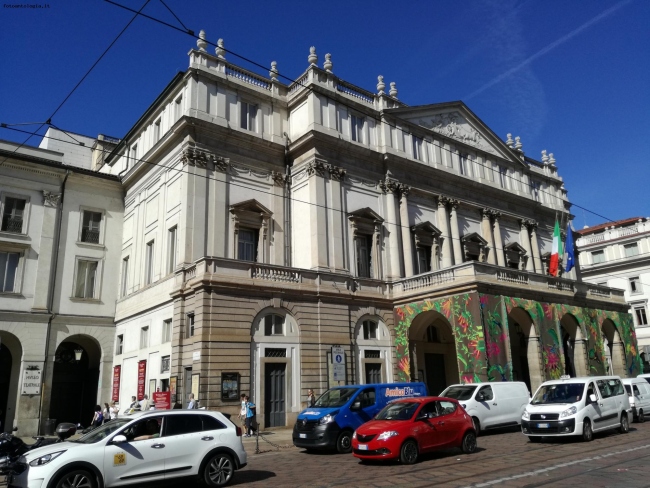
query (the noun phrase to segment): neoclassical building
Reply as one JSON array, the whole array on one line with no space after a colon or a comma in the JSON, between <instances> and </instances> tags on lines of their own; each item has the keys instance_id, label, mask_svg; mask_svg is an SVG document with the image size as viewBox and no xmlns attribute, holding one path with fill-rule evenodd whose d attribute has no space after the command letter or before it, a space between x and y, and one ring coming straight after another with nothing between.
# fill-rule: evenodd
<instances>
[{"instance_id":1,"label":"neoclassical building","mask_svg":"<svg viewBox=\"0 0 650 488\"><path fill-rule=\"evenodd\" d=\"M266 426L292 425L310 387L318 393L339 382L331 362L332 347L342 347L345 353L344 383L423 380L434 394L455 381L522 380L534 389L541 381L566 374L604 374L606 352L611 356L614 373L629 377L641 372L634 329L622 291L578 282L573 272L559 279L546 274L555 215L569 216L570 204L553 156L543 151L539 161L525 154L519 137L502 140L462 102L408 106L399 100L397 88L379 77L375 92L362 89L336 76L329 53L320 68L314 47L309 54L306 71L290 84L281 82L276 62L266 78L230 63L221 40L214 54L208 53L204 33L189 54L189 68L175 77L105 159L99 171L121 176L125 197L118 288L114 368L120 368L119 398L123 404L136 394L139 378L147 388L171 389L173 399L184 404L192 391L206 407L237 413L239 392L249 393L258 406L259 420ZM169 340L169 352L149 353L149 333Z\"/></svg>"}]
</instances>

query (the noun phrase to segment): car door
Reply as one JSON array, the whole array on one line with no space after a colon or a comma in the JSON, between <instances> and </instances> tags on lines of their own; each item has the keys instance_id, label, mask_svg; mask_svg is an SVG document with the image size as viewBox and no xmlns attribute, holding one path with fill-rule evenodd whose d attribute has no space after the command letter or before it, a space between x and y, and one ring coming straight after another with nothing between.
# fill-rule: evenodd
<instances>
[{"instance_id":1,"label":"car door","mask_svg":"<svg viewBox=\"0 0 650 488\"><path fill-rule=\"evenodd\" d=\"M437 403L434 401L430 401L422 406L416 416L414 431L420 450L425 451L436 448L442 443L442 437L440 433L440 429L437 422L439 417Z\"/></svg>"},{"instance_id":2,"label":"car door","mask_svg":"<svg viewBox=\"0 0 650 488\"><path fill-rule=\"evenodd\" d=\"M440 442L437 447L443 448L455 443L456 438L461 427L461 417L454 415L458 406L457 404L449 401L441 400L436 402L438 414L436 421L436 425Z\"/></svg>"},{"instance_id":3,"label":"car door","mask_svg":"<svg viewBox=\"0 0 650 488\"><path fill-rule=\"evenodd\" d=\"M165 463L166 478L168 479L198 473L198 469L203 458L215 443L215 434L204 432L202 419L203 415L197 413L188 413L170 415L166 418L165 441L171 447L167 452Z\"/></svg>"},{"instance_id":4,"label":"car door","mask_svg":"<svg viewBox=\"0 0 650 488\"><path fill-rule=\"evenodd\" d=\"M104 450L104 483L106 487L128 484L164 480L166 446L163 438L159 437L136 440L137 438L155 435L148 427L156 422L158 434L163 426L163 416L147 416L146 418L129 425L112 436ZM115 444L111 441L118 435L123 435L127 438L126 442Z\"/></svg>"},{"instance_id":5,"label":"car door","mask_svg":"<svg viewBox=\"0 0 650 488\"><path fill-rule=\"evenodd\" d=\"M596 385L600 394L600 400L598 404L600 408L600 417L595 419L594 420L594 429L604 429L613 426L618 422L616 404L615 398L613 398L611 388L607 380L597 380Z\"/></svg>"},{"instance_id":6,"label":"car door","mask_svg":"<svg viewBox=\"0 0 650 488\"><path fill-rule=\"evenodd\" d=\"M485 385L478 389L475 395L476 411L477 416L481 424L481 428L486 428L499 423L497 408L497 404L492 387L489 385Z\"/></svg>"}]
</instances>

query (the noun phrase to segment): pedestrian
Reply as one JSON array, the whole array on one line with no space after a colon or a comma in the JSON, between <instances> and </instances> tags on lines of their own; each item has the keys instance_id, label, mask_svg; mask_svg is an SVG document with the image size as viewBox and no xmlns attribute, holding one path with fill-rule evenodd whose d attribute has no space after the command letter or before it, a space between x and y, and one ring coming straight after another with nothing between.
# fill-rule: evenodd
<instances>
[{"instance_id":1,"label":"pedestrian","mask_svg":"<svg viewBox=\"0 0 650 488\"><path fill-rule=\"evenodd\" d=\"M197 403L194 398L194 394L190 392L189 396L187 409L196 409L197 407Z\"/></svg>"},{"instance_id":2,"label":"pedestrian","mask_svg":"<svg viewBox=\"0 0 650 488\"><path fill-rule=\"evenodd\" d=\"M111 419L110 409L109 404L105 402L104 404L104 408L102 412L104 418L103 419L103 423L106 423L110 421Z\"/></svg>"},{"instance_id":3,"label":"pedestrian","mask_svg":"<svg viewBox=\"0 0 650 488\"><path fill-rule=\"evenodd\" d=\"M130 405L129 409L138 410L140 410L140 405L136 398L136 396L132 396L132 402Z\"/></svg>"},{"instance_id":4,"label":"pedestrian","mask_svg":"<svg viewBox=\"0 0 650 488\"><path fill-rule=\"evenodd\" d=\"M312 389L309 389L308 391L307 402L307 407L314 407L315 405L316 399L314 393Z\"/></svg>"},{"instance_id":5,"label":"pedestrian","mask_svg":"<svg viewBox=\"0 0 650 488\"><path fill-rule=\"evenodd\" d=\"M110 419L113 420L117 418L119 412L119 408L116 404L114 400L112 403L111 401L110 412Z\"/></svg>"},{"instance_id":6,"label":"pedestrian","mask_svg":"<svg viewBox=\"0 0 650 488\"><path fill-rule=\"evenodd\" d=\"M242 428L244 431L246 424L246 396L243 392L240 396L240 400L241 404L240 408L240 412L238 415L239 420L240 418Z\"/></svg>"},{"instance_id":7,"label":"pedestrian","mask_svg":"<svg viewBox=\"0 0 650 488\"><path fill-rule=\"evenodd\" d=\"M96 405L94 409L94 415L92 420L91 425L92 428L99 427L103 422L103 417L102 410L100 405Z\"/></svg>"},{"instance_id":8,"label":"pedestrian","mask_svg":"<svg viewBox=\"0 0 650 488\"><path fill-rule=\"evenodd\" d=\"M255 423L256 408L255 404L249 401L249 397L247 396L245 397L246 405L246 437L251 437Z\"/></svg>"},{"instance_id":9,"label":"pedestrian","mask_svg":"<svg viewBox=\"0 0 650 488\"><path fill-rule=\"evenodd\" d=\"M140 410L143 411L149 411L151 407L151 403L149 399L147 394L146 393L143 397L143 399L140 403Z\"/></svg>"}]
</instances>

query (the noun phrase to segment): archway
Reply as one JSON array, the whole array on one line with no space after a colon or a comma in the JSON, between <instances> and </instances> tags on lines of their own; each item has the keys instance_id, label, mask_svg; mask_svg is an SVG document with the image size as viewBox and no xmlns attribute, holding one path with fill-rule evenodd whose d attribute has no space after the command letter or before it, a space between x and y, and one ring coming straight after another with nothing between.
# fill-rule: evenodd
<instances>
[{"instance_id":1,"label":"archway","mask_svg":"<svg viewBox=\"0 0 650 488\"><path fill-rule=\"evenodd\" d=\"M18 387L20 375L20 365L22 357L22 348L19 339L15 336L6 332L0 331L0 432L5 431L11 431L14 425L16 411L18 398Z\"/></svg>"},{"instance_id":2,"label":"archway","mask_svg":"<svg viewBox=\"0 0 650 488\"><path fill-rule=\"evenodd\" d=\"M434 311L428 311L418 315L412 322L409 331L409 351L411 359L411 377L426 384L430 395L439 395L448 385L460 382L456 350L455 338L450 324L444 316Z\"/></svg>"},{"instance_id":3,"label":"archway","mask_svg":"<svg viewBox=\"0 0 650 488\"><path fill-rule=\"evenodd\" d=\"M614 323L609 319L604 319L602 326L602 331L605 348L605 357L607 364L607 374L618 375L622 377L622 378L627 377L625 358L624 345Z\"/></svg>"},{"instance_id":4,"label":"archway","mask_svg":"<svg viewBox=\"0 0 650 488\"><path fill-rule=\"evenodd\" d=\"M532 394L544 380L543 370L541 364L541 346L539 336L535 326L529 314L521 308L517 308L512 309L508 316L508 323L511 351L510 349L513 376L513 380L518 381L524 381Z\"/></svg>"},{"instance_id":5,"label":"archway","mask_svg":"<svg viewBox=\"0 0 650 488\"><path fill-rule=\"evenodd\" d=\"M581 328L573 315L569 314L565 314L560 321L560 335L565 361L565 369L564 374L576 377L587 376L587 359L585 343Z\"/></svg>"},{"instance_id":6,"label":"archway","mask_svg":"<svg viewBox=\"0 0 650 488\"><path fill-rule=\"evenodd\" d=\"M356 323L354 335L355 339L356 375L356 383L360 384L383 383L389 383L393 381L391 362L390 334L386 325L379 317L372 315L365 315Z\"/></svg>"},{"instance_id":7,"label":"archway","mask_svg":"<svg viewBox=\"0 0 650 488\"><path fill-rule=\"evenodd\" d=\"M57 347L54 359L49 418L56 419L57 423L64 422L78 423L84 426L89 426L94 413L94 406L103 402L97 398L98 390L99 366L101 355L101 350L97 343L91 337L80 335L74 335L69 337Z\"/></svg>"}]
</instances>

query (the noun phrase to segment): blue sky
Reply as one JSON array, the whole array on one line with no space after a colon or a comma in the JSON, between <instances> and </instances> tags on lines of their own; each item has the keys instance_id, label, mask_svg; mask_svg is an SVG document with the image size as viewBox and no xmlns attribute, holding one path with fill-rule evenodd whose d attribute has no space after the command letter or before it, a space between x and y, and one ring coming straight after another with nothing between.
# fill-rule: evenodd
<instances>
[{"instance_id":1,"label":"blue sky","mask_svg":"<svg viewBox=\"0 0 650 488\"><path fill-rule=\"evenodd\" d=\"M164 0L184 24L196 32L204 28L210 41L224 38L226 47L267 67L275 59L282 75L295 78L306 69L309 46L316 46L321 66L326 52L332 54L335 75L374 92L378 74L384 75L386 82L396 81L400 100L413 106L461 99L504 140L508 132L520 136L526 154L539 160L542 148L554 153L572 202L613 220L634 216L650 216L650 200L646 198L650 169L646 156L650 153L650 2L643 0L603 1L532 0L440 1L330 1L325 2ZM0 122L11 124L46 120L134 14L100 0L48 0L49 9L0 9L0 86L4 97L0 106ZM81 134L123 136L177 72L188 68L187 52L196 44L191 37L141 17L134 22L51 121L60 128ZM159 0L150 0L143 13L180 25ZM601 223L603 219L574 206L574 228ZM26 135L0 128L0 138L23 142ZM267 70L260 70L229 54L228 61L267 75ZM114 0L137 10L146 0ZM37 145L41 138L33 138L28 144ZM26 126L21 129L34 130L39 126Z\"/></svg>"}]
</instances>

